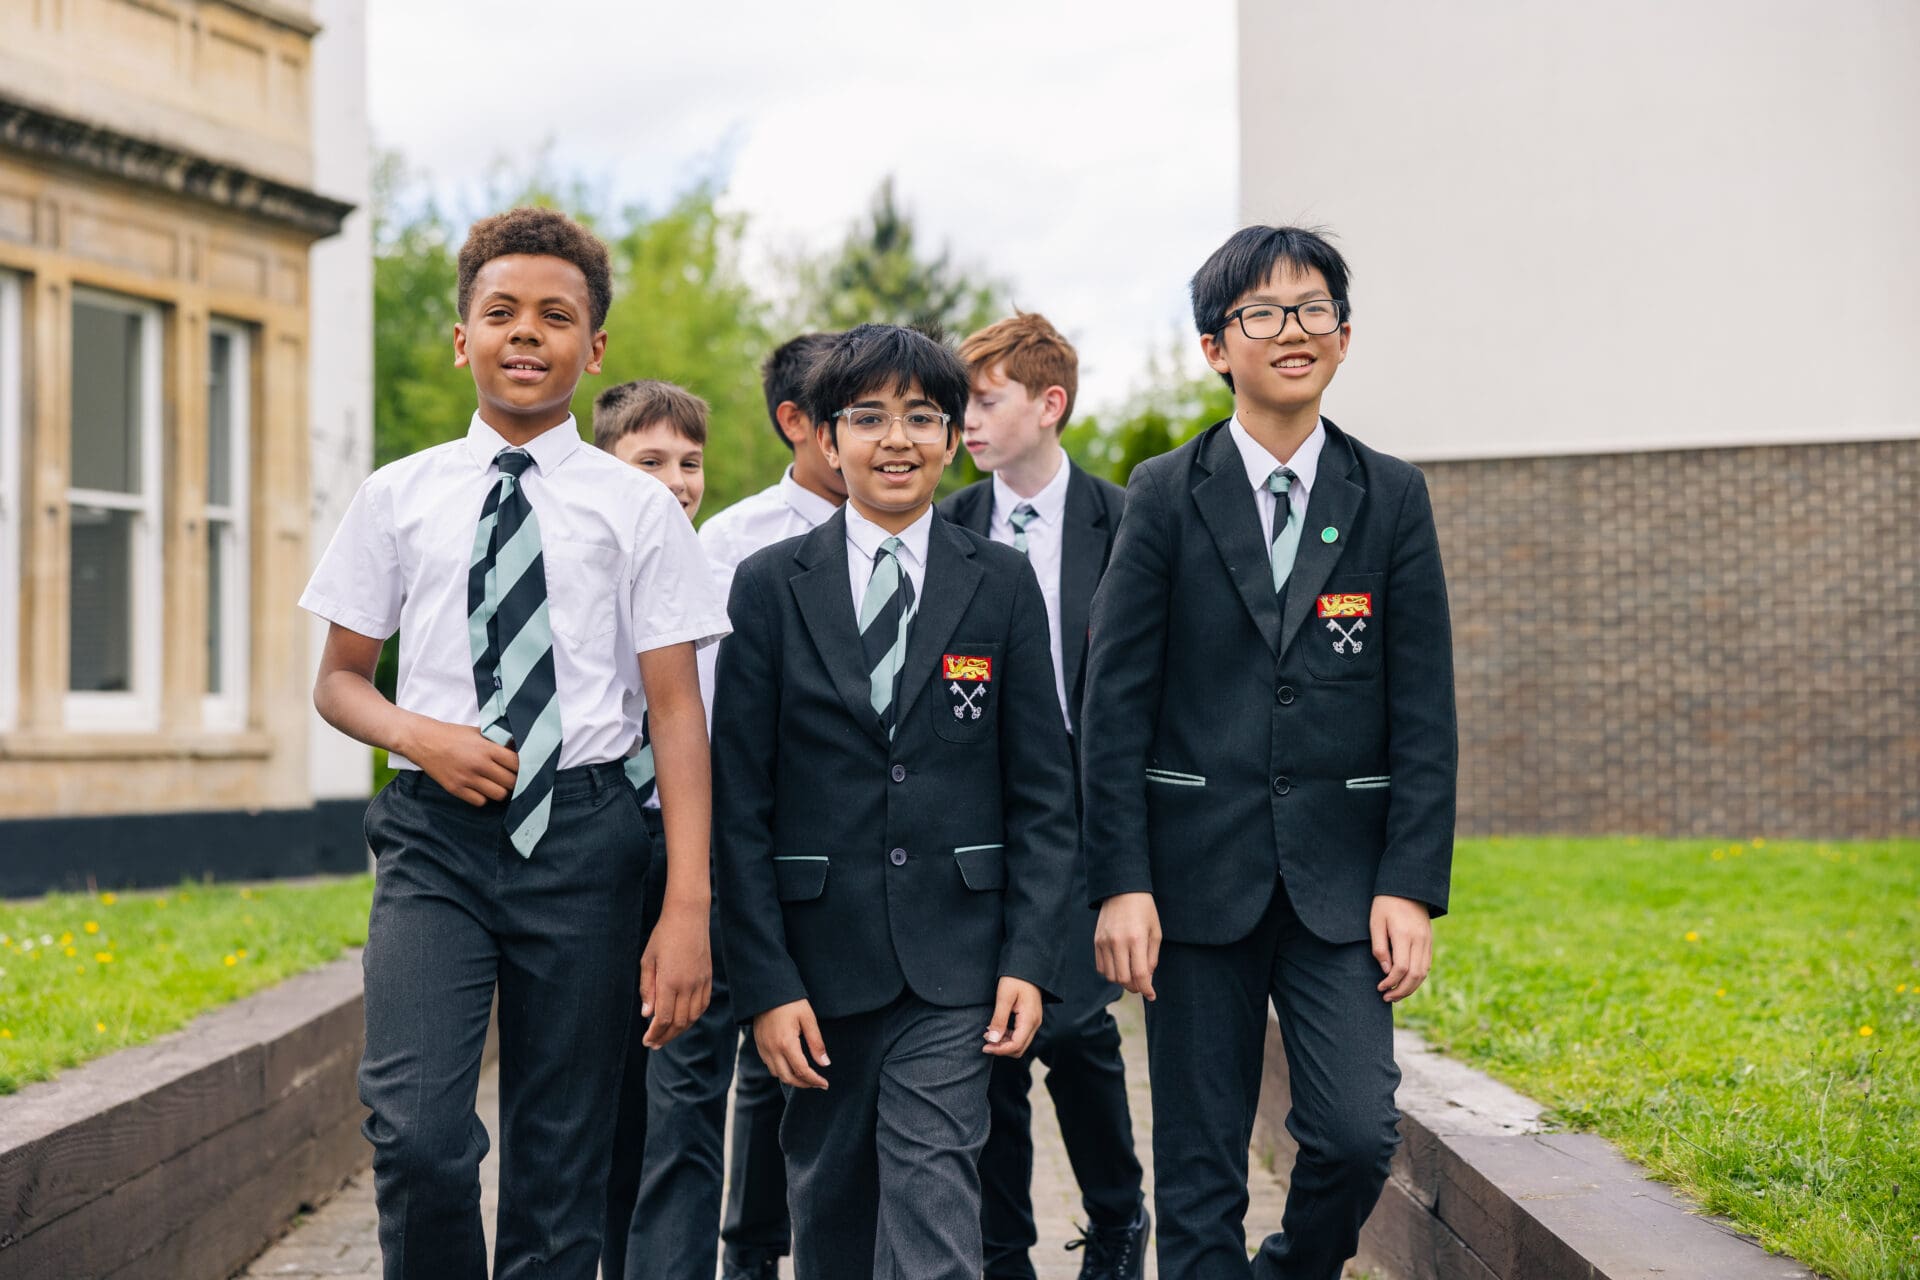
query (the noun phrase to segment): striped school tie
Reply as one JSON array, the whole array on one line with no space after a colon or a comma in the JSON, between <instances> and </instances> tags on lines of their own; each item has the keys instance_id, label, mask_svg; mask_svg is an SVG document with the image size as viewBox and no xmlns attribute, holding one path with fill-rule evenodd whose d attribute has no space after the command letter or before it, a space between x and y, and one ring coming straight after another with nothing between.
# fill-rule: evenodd
<instances>
[{"instance_id":1,"label":"striped school tie","mask_svg":"<svg viewBox=\"0 0 1920 1280\"><path fill-rule=\"evenodd\" d=\"M870 680L870 702L891 738L895 729L900 677L906 653L908 630L916 608L911 580L902 569L897 556L902 540L889 536L876 552L874 566L859 615L862 649Z\"/></svg>"},{"instance_id":2,"label":"striped school tie","mask_svg":"<svg viewBox=\"0 0 1920 1280\"><path fill-rule=\"evenodd\" d=\"M639 751L627 758L623 767L643 806L652 798L656 790L654 751L650 738L649 713L643 712L641 724L641 746Z\"/></svg>"},{"instance_id":3,"label":"striped school tie","mask_svg":"<svg viewBox=\"0 0 1920 1280\"><path fill-rule=\"evenodd\" d=\"M1028 554L1027 526L1037 517L1037 511L1031 504L1021 503L1014 508L1009 517L1014 533L1013 548L1023 554Z\"/></svg>"},{"instance_id":4,"label":"striped school tie","mask_svg":"<svg viewBox=\"0 0 1920 1280\"><path fill-rule=\"evenodd\" d=\"M548 827L562 734L544 566L537 518L518 480L534 462L530 454L509 448L494 458L501 475L485 501L475 537L468 582L469 634L483 734L497 743L515 746L521 762L504 823L511 842L523 857L529 857Z\"/></svg>"},{"instance_id":5,"label":"striped school tie","mask_svg":"<svg viewBox=\"0 0 1920 1280\"><path fill-rule=\"evenodd\" d=\"M1296 477L1286 466L1275 467L1266 482L1266 488L1276 496L1270 557L1273 583L1276 594L1283 588L1289 576L1296 556L1301 530L1301 524L1291 519L1289 491Z\"/></svg>"}]
</instances>

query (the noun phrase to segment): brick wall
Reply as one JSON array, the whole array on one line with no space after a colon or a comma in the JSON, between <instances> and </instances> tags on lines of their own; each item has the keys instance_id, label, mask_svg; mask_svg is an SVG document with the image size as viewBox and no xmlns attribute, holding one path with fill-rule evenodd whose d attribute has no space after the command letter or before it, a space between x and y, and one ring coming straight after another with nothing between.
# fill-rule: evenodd
<instances>
[{"instance_id":1,"label":"brick wall","mask_svg":"<svg viewBox=\"0 0 1920 1280\"><path fill-rule=\"evenodd\" d=\"M1831 837L1920 836L1920 440L1425 464L1448 573L1454 630L1461 732L1460 831Z\"/></svg>"}]
</instances>

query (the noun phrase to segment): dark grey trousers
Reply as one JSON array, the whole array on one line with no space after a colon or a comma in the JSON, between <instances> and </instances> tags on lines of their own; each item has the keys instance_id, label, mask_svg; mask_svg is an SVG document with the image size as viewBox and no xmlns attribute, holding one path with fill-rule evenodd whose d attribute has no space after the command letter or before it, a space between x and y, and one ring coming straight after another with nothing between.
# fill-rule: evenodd
<instances>
[{"instance_id":1,"label":"dark grey trousers","mask_svg":"<svg viewBox=\"0 0 1920 1280\"><path fill-rule=\"evenodd\" d=\"M601 1273L610 1280L712 1280L716 1268L724 1168L726 1104L738 1031L732 1016L715 915L712 925L713 988L709 1006L700 1019L661 1049L647 1050L636 989L616 1122L613 1161L607 1189L607 1222ZM667 875L667 860L659 809L646 809L646 817L655 852L646 890L644 924L649 936L663 909Z\"/></svg>"},{"instance_id":2,"label":"dark grey trousers","mask_svg":"<svg viewBox=\"0 0 1920 1280\"><path fill-rule=\"evenodd\" d=\"M977 1280L981 1274L980 1200L976 1164L988 1128L987 1083L991 1058L983 1052L992 1006L935 1007L907 993L880 1011L821 1021L821 1035L833 1065L819 1068L830 1089L789 1089L780 1138L787 1162L795 1276L800 1280Z\"/></svg>"},{"instance_id":3,"label":"dark grey trousers","mask_svg":"<svg viewBox=\"0 0 1920 1280\"><path fill-rule=\"evenodd\" d=\"M1154 982L1158 999L1145 1007L1154 1105L1153 1146L1159 1275L1187 1280L1336 1280L1378 1198L1398 1141L1391 1008L1374 988L1383 975L1366 942L1328 945L1309 932L1295 915L1283 885L1277 884L1269 908L1248 937L1221 947L1164 942ZM1287 1128L1299 1144L1280 1232L1266 1237L1250 1267L1246 1253L1248 1150L1260 1091L1269 998L1284 1039L1292 1088Z\"/></svg>"},{"instance_id":4,"label":"dark grey trousers","mask_svg":"<svg viewBox=\"0 0 1920 1280\"><path fill-rule=\"evenodd\" d=\"M371 1143L385 1277L481 1280L486 1276L478 1170L489 1140L474 1111L482 1053L496 987L499 995L501 1179L493 1275L499 1280L593 1280L599 1260L611 1132L609 1120L624 1047L640 948L642 894L650 850L637 801L618 764L560 770L547 832L530 859L513 850L504 833L505 804L470 807L418 772L403 773L369 805L365 832L377 858L376 884L365 957L366 1048L359 1076L361 1098L371 1111L363 1130Z\"/></svg>"},{"instance_id":5,"label":"dark grey trousers","mask_svg":"<svg viewBox=\"0 0 1920 1280\"><path fill-rule=\"evenodd\" d=\"M761 1061L750 1031L741 1033L734 1081L732 1162L721 1233L726 1263L747 1271L791 1252L791 1231L788 1214L786 1173L779 1134L786 1103L782 1087Z\"/></svg>"}]
</instances>

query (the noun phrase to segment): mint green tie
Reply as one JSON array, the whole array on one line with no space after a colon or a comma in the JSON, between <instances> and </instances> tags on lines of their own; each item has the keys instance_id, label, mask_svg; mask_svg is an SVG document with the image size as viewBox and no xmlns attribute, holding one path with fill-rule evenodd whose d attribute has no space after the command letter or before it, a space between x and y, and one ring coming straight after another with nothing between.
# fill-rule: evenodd
<instances>
[{"instance_id":1,"label":"mint green tie","mask_svg":"<svg viewBox=\"0 0 1920 1280\"><path fill-rule=\"evenodd\" d=\"M1292 520L1289 491L1297 476L1286 467L1278 466L1267 478L1266 487L1275 497L1276 504L1273 518L1270 557L1274 589L1277 593L1283 589L1293 567L1301 532L1300 523Z\"/></svg>"},{"instance_id":2,"label":"mint green tie","mask_svg":"<svg viewBox=\"0 0 1920 1280\"><path fill-rule=\"evenodd\" d=\"M1014 531L1013 548L1023 554L1028 554L1029 550L1026 530L1028 526L1037 516L1037 511L1031 504L1021 503L1014 508L1009 517L1010 523Z\"/></svg>"}]
</instances>

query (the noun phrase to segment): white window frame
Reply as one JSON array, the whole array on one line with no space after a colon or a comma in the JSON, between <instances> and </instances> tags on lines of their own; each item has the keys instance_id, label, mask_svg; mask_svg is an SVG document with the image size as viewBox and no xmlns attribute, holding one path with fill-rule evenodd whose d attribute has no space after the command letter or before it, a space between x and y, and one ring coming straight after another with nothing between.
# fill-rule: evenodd
<instances>
[{"instance_id":1,"label":"white window frame","mask_svg":"<svg viewBox=\"0 0 1920 1280\"><path fill-rule=\"evenodd\" d=\"M21 290L20 276L0 270L0 733L15 728L18 722L20 657L19 648L21 609L20 579L23 536L21 475L24 459L21 424L24 396Z\"/></svg>"},{"instance_id":2,"label":"white window frame","mask_svg":"<svg viewBox=\"0 0 1920 1280\"><path fill-rule=\"evenodd\" d=\"M225 320L211 321L207 348L209 415L211 410L211 357L213 336L224 336L230 341L229 396L229 503L214 505L210 490L205 515L210 529L217 520L224 528L222 565L226 571L222 604L222 694L203 693L202 720L205 728L237 732L247 726L250 665L250 472L249 468L252 433L252 331L243 325ZM213 589L210 563L207 589Z\"/></svg>"},{"instance_id":3,"label":"white window frame","mask_svg":"<svg viewBox=\"0 0 1920 1280\"><path fill-rule=\"evenodd\" d=\"M67 490L68 507L85 506L133 512L130 599L132 689L126 692L66 691L64 707L67 728L86 731L151 732L159 728L162 633L163 531L162 520L164 487L162 444L164 418L162 365L164 357L162 311L154 302L76 286L72 302L141 317L140 439L142 491L139 495L75 488ZM85 356L72 352L68 377L75 376ZM71 388L61 388L61 394L71 397ZM73 321L66 316L70 334Z\"/></svg>"}]
</instances>

